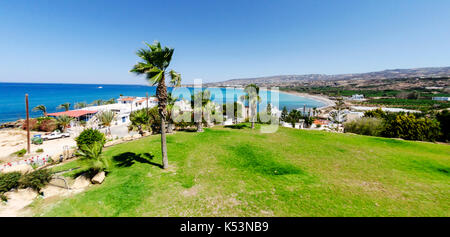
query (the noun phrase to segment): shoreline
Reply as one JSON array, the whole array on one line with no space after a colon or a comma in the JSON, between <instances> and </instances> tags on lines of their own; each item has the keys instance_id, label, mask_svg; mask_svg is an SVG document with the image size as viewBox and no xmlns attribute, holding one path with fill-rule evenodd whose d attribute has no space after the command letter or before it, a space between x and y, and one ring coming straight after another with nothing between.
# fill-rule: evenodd
<instances>
[{"instance_id":1,"label":"shoreline","mask_svg":"<svg viewBox=\"0 0 450 237\"><path fill-rule=\"evenodd\" d=\"M280 93L285 93L310 99L319 101L325 103L325 105L317 108L320 109L324 109L335 105L335 102L324 96L320 95L312 95L310 94L293 91L287 90L288 91L282 90L280 90Z\"/></svg>"}]
</instances>

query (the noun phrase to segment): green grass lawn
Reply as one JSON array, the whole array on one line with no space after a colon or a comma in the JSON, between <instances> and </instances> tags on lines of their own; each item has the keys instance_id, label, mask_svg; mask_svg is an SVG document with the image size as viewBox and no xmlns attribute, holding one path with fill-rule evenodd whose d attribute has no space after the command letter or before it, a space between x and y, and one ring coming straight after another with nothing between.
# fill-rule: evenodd
<instances>
[{"instance_id":1,"label":"green grass lawn","mask_svg":"<svg viewBox=\"0 0 450 237\"><path fill-rule=\"evenodd\" d=\"M450 146L446 145L355 135L281 128L275 134L261 134L258 130L217 127L203 133L181 132L168 136L169 170L163 170L154 164L161 161L159 136L153 136L108 148L103 152L114 164L104 183L72 197L49 201L36 201L31 207L36 216L268 216L450 216ZM70 162L67 167L77 166Z\"/></svg>"}]
</instances>

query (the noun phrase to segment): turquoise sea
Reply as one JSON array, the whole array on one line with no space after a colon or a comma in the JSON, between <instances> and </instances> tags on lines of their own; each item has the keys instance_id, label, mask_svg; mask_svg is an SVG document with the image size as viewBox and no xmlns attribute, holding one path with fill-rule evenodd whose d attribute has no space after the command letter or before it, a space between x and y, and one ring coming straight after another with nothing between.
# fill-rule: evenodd
<instances>
[{"instance_id":1,"label":"turquoise sea","mask_svg":"<svg viewBox=\"0 0 450 237\"><path fill-rule=\"evenodd\" d=\"M147 92L150 96L155 95L156 87L141 85L115 85L93 84L61 84L39 83L0 83L0 123L12 121L25 118L26 114L25 109L25 94L29 94L30 113L30 117L37 117L41 115L40 113L31 111L32 108L42 104L46 106L49 113L56 112L62 110L57 110L57 106L67 102L71 103L73 110L73 105L78 102L83 102L90 103L95 100L99 99L106 100L113 98L117 99L120 95L129 96L140 96L144 97ZM322 102L302 97L280 92L278 98L274 93L274 97L279 99L273 101L270 92L267 93L261 92L262 101L262 105L266 105L268 101L280 108L286 106L289 110L293 109L302 108L305 104L308 108L324 106ZM212 96L212 100L221 103L226 99L229 101L237 98L244 93L241 89L237 89L229 91L223 88L208 88L211 92ZM187 88L187 91L193 92L193 88ZM184 93L186 100L191 97Z\"/></svg>"}]
</instances>

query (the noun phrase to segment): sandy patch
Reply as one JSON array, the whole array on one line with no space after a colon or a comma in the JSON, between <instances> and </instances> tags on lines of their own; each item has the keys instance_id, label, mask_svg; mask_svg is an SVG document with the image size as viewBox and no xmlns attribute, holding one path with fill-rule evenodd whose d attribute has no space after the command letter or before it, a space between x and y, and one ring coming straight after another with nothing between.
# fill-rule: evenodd
<instances>
[{"instance_id":1,"label":"sandy patch","mask_svg":"<svg viewBox=\"0 0 450 237\"><path fill-rule=\"evenodd\" d=\"M31 149L32 153L28 154L23 157L18 157L11 154L19 150L23 149L27 147L26 140L27 142L26 131L19 129L0 129L0 163L16 161L25 159L34 156L47 156L45 155L53 156L57 155L63 152L64 146L66 146L70 149L72 147L77 146L73 136L66 138L44 141L42 145L37 145L31 144ZM31 132L31 137L36 134L45 134L42 132ZM41 153L35 152L39 149L43 149L45 151Z\"/></svg>"}]
</instances>

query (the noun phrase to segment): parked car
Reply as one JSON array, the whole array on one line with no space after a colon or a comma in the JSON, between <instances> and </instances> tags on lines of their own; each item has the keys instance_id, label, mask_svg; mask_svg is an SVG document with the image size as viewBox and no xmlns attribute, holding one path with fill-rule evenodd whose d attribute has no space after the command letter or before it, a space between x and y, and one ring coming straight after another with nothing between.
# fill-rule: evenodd
<instances>
[{"instance_id":1,"label":"parked car","mask_svg":"<svg viewBox=\"0 0 450 237\"><path fill-rule=\"evenodd\" d=\"M44 141L61 138L70 137L70 133L62 133L58 131L54 131L56 132L53 132L49 134L43 135L42 138Z\"/></svg>"}]
</instances>

